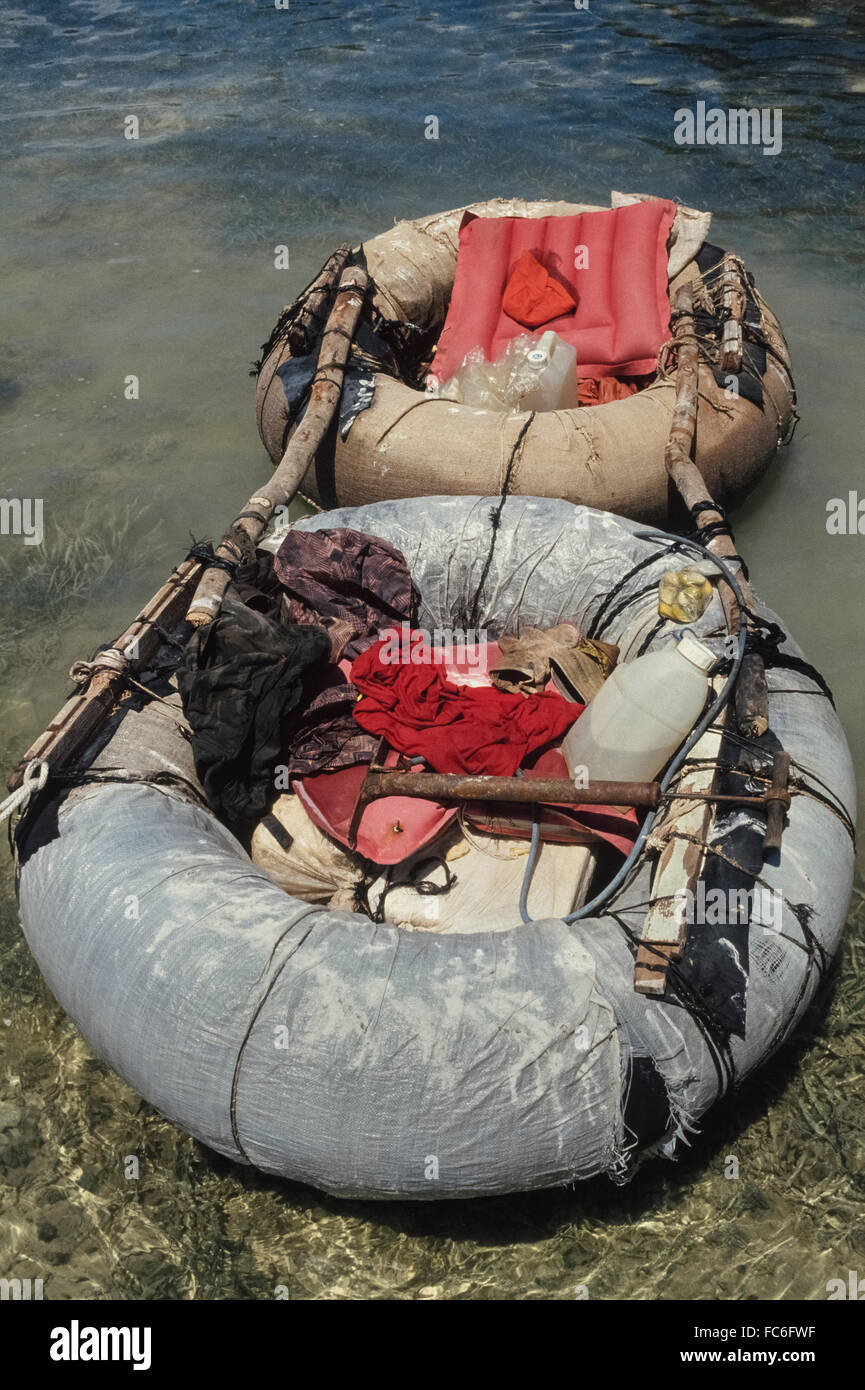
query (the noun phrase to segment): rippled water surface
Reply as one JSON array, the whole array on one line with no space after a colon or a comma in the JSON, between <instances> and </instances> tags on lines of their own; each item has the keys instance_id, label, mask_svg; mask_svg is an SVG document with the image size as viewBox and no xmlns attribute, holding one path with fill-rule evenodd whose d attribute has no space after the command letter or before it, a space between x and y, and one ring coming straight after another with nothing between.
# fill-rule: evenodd
<instances>
[{"instance_id":1,"label":"rippled water surface","mask_svg":"<svg viewBox=\"0 0 865 1390\"><path fill-rule=\"evenodd\" d=\"M756 586L832 684L858 766L865 766L861 690L865 605L861 599L864 537L826 535L826 501L865 485L861 456L865 11L855 3L602 3L577 12L566 0L427 4L293 0L287 13L262 0L61 0L51 3L0 4L0 129L4 154L0 249L5 314L0 355L1 491L45 500L46 545L0 537L0 750L7 768L59 705L71 661L118 632L195 534L216 534L268 469L254 429L249 367L276 316L340 240L359 240L403 218L502 193L607 201L610 188L654 192L714 210L713 240L742 251L783 323L793 352L803 422L736 526ZM0 1275L44 1277L46 1298L261 1298L286 1283L293 1298L571 1299L578 1284L606 1298L823 1298L826 1280L862 1265L863 1125L863 893L857 890L834 995L677 1167L648 1167L627 1190L596 1183L572 1192L430 1207L349 1205L271 1181L219 1160L160 1118L94 1057L47 991L18 932L9 869L4 871L0 952ZM681 148L672 143L673 110L696 103L782 107L783 151L775 158L751 148ZM124 1181L123 1155L140 1155L140 1181ZM274 269L274 246L289 246L290 270ZM124 399L126 375L140 377L140 400ZM724 1179L725 1155L739 1157L740 1180ZM439 116L440 140L423 138L427 115ZM140 139L124 139L126 117L138 117Z\"/></svg>"}]
</instances>

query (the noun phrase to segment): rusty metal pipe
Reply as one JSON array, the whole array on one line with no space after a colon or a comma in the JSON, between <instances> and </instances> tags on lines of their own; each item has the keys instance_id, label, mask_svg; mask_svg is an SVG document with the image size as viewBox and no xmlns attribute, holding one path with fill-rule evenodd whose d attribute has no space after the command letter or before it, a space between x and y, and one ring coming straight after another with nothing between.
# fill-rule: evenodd
<instances>
[{"instance_id":1,"label":"rusty metal pipe","mask_svg":"<svg viewBox=\"0 0 865 1390\"><path fill-rule=\"evenodd\" d=\"M388 769L368 772L362 788L364 803L386 796L404 796L438 800L481 800L520 803L545 803L577 806L591 804L636 806L656 809L660 800L660 783L653 782L594 781L584 788L577 788L570 779L529 778L409 772Z\"/></svg>"}]
</instances>

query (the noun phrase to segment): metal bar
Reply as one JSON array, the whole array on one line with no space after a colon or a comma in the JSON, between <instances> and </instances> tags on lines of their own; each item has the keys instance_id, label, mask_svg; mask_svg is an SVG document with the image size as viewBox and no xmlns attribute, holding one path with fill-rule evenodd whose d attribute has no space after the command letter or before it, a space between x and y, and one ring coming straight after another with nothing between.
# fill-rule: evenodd
<instances>
[{"instance_id":1,"label":"metal bar","mask_svg":"<svg viewBox=\"0 0 865 1390\"><path fill-rule=\"evenodd\" d=\"M762 793L754 795L721 794L715 793L678 792L668 795L670 800L695 800L742 805L749 805L769 807L777 803L787 810L791 803L790 793L785 789L777 789L771 788Z\"/></svg>"},{"instance_id":2,"label":"metal bar","mask_svg":"<svg viewBox=\"0 0 865 1390\"><path fill-rule=\"evenodd\" d=\"M368 801L384 796L403 796L442 800L490 800L521 803L624 805L654 808L660 803L660 784L656 782L630 782L594 781L584 788L576 788L573 781L563 778L551 779L409 772L387 769L368 773L362 788L363 800Z\"/></svg>"},{"instance_id":3,"label":"metal bar","mask_svg":"<svg viewBox=\"0 0 865 1390\"><path fill-rule=\"evenodd\" d=\"M772 789L767 795L770 799L768 804L767 825L763 845L763 851L780 850L782 837L785 807L789 807L790 800L789 794L786 790L791 759L787 752L783 751L776 754L773 761Z\"/></svg>"}]
</instances>

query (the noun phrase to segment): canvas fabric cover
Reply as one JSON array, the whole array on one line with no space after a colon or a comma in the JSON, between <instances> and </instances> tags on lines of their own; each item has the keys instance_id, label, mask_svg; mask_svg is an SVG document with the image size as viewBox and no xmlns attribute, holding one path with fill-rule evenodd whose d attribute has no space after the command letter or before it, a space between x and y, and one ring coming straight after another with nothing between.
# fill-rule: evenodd
<instances>
[{"instance_id":1,"label":"canvas fabric cover","mask_svg":"<svg viewBox=\"0 0 865 1390\"><path fill-rule=\"evenodd\" d=\"M677 212L674 203L658 198L613 209L561 217L479 217L467 212L460 228L456 272L450 305L433 364L434 377L442 384L456 372L469 352L480 347L489 361L498 360L509 341L523 331L523 324L507 314L503 302L511 280L525 252L531 252L548 274L562 285L577 307L537 325L535 332L553 330L576 348L578 377L638 376L655 370L660 347L669 335L668 263L667 240ZM586 247L588 267L575 269L575 249Z\"/></svg>"}]
</instances>

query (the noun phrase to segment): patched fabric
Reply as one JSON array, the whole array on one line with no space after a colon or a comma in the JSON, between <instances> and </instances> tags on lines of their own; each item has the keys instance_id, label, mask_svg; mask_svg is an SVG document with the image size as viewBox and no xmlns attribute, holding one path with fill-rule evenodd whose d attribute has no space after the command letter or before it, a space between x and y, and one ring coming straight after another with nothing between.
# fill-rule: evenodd
<instances>
[{"instance_id":1,"label":"patched fabric","mask_svg":"<svg viewBox=\"0 0 865 1390\"><path fill-rule=\"evenodd\" d=\"M353 718L353 709L360 693L338 666L330 665L320 674L316 675L307 703L291 718L287 727L284 754L280 761L287 767L289 779L333 771L360 763L371 761L378 744L377 736L363 730Z\"/></svg>"}]
</instances>

